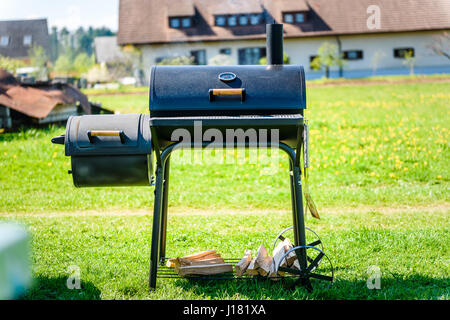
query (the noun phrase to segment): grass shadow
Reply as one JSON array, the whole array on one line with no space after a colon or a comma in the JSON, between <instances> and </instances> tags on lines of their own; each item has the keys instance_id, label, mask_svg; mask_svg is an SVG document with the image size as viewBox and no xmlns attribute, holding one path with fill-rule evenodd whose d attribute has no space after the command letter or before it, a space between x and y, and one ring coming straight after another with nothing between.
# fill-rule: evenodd
<instances>
[{"instance_id":1,"label":"grass shadow","mask_svg":"<svg viewBox=\"0 0 450 320\"><path fill-rule=\"evenodd\" d=\"M33 278L33 284L31 288L22 298L26 300L101 300L101 291L93 284L91 282L81 281L81 289L77 289L69 290L66 284L68 277L62 277L52 278L41 276Z\"/></svg>"},{"instance_id":2,"label":"grass shadow","mask_svg":"<svg viewBox=\"0 0 450 320\"><path fill-rule=\"evenodd\" d=\"M384 300L392 300L429 299L433 300L448 299L449 295L450 282L450 278L435 278L418 275L414 275L406 277L399 275L386 275L381 278L381 289L367 289L367 282L363 280L346 280L336 279L331 287L320 281L311 280L314 290L310 293L303 286L298 286L292 289L289 285L293 283L293 279L276 282L265 280L244 280L222 281L194 280L181 279L176 280L175 284L185 290L190 291L207 299L218 299L231 298L256 300L263 299L272 299L276 300L283 299L289 300L308 299L320 299L373 300L377 299Z\"/></svg>"}]
</instances>

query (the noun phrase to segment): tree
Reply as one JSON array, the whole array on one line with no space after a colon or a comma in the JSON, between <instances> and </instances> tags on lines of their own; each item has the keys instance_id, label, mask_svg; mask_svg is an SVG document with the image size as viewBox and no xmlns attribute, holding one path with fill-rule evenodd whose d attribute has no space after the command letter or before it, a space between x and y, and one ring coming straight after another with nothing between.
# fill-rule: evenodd
<instances>
[{"instance_id":1,"label":"tree","mask_svg":"<svg viewBox=\"0 0 450 320\"><path fill-rule=\"evenodd\" d=\"M16 73L16 69L23 67L27 66L26 65L24 61L19 59L14 59L0 55L0 69L3 69L13 74L14 74Z\"/></svg>"},{"instance_id":2,"label":"tree","mask_svg":"<svg viewBox=\"0 0 450 320\"><path fill-rule=\"evenodd\" d=\"M78 54L74 60L73 64L73 68L76 73L80 76L84 73L88 72L95 64L95 57L94 55L88 56L85 52Z\"/></svg>"},{"instance_id":3,"label":"tree","mask_svg":"<svg viewBox=\"0 0 450 320\"><path fill-rule=\"evenodd\" d=\"M414 75L414 68L416 61L416 59L412 50L407 50L404 55L404 59L403 64L410 68L410 76Z\"/></svg>"},{"instance_id":4,"label":"tree","mask_svg":"<svg viewBox=\"0 0 450 320\"><path fill-rule=\"evenodd\" d=\"M86 74L86 78L89 83L100 83L109 82L111 79L111 77L106 66L106 64L102 63L103 64L93 66Z\"/></svg>"},{"instance_id":5,"label":"tree","mask_svg":"<svg viewBox=\"0 0 450 320\"><path fill-rule=\"evenodd\" d=\"M193 65L194 63L194 57L180 56L176 57L174 57L166 58L157 63L157 65Z\"/></svg>"},{"instance_id":6,"label":"tree","mask_svg":"<svg viewBox=\"0 0 450 320\"><path fill-rule=\"evenodd\" d=\"M69 55L65 54L64 55L60 55L56 61L53 70L54 68L54 71L68 75L70 73L74 70L73 65L73 63Z\"/></svg>"},{"instance_id":7,"label":"tree","mask_svg":"<svg viewBox=\"0 0 450 320\"><path fill-rule=\"evenodd\" d=\"M434 35L432 43L427 46L434 54L446 57L446 58L450 59L450 33L444 31L441 35L435 36Z\"/></svg>"},{"instance_id":8,"label":"tree","mask_svg":"<svg viewBox=\"0 0 450 320\"><path fill-rule=\"evenodd\" d=\"M378 67L378 66L382 58L386 56L386 54L382 51L380 50L375 52L373 57L372 60L372 64L373 74L375 77Z\"/></svg>"},{"instance_id":9,"label":"tree","mask_svg":"<svg viewBox=\"0 0 450 320\"><path fill-rule=\"evenodd\" d=\"M50 36L50 57L52 62L55 62L58 57L59 53L59 47L60 45L58 39L58 32L57 27L53 26L52 29Z\"/></svg>"},{"instance_id":10,"label":"tree","mask_svg":"<svg viewBox=\"0 0 450 320\"><path fill-rule=\"evenodd\" d=\"M112 36L116 34L109 29L104 27L100 28L95 28L89 27L87 30L80 26L75 32L71 32L65 27L58 31L57 27L52 27L52 31L50 36L51 50L51 58L52 62L56 61L60 55L67 54L69 51L72 55L71 59L74 60L77 55L81 53L85 53L90 57L94 52L94 38L100 36Z\"/></svg>"},{"instance_id":11,"label":"tree","mask_svg":"<svg viewBox=\"0 0 450 320\"><path fill-rule=\"evenodd\" d=\"M235 63L235 62L230 55L224 54L220 54L210 58L208 64L211 65L234 65Z\"/></svg>"},{"instance_id":12,"label":"tree","mask_svg":"<svg viewBox=\"0 0 450 320\"><path fill-rule=\"evenodd\" d=\"M290 64L290 57L285 53L283 53L283 64ZM267 65L267 57L263 57L259 60L259 64L262 65Z\"/></svg>"},{"instance_id":13,"label":"tree","mask_svg":"<svg viewBox=\"0 0 450 320\"><path fill-rule=\"evenodd\" d=\"M37 79L48 80L47 68L47 64L49 60L47 54L42 46L33 46L28 52L28 53L30 60L31 66L37 68L37 69L34 73L33 71L33 76Z\"/></svg>"},{"instance_id":14,"label":"tree","mask_svg":"<svg viewBox=\"0 0 450 320\"><path fill-rule=\"evenodd\" d=\"M122 48L122 57L118 58L113 61L107 63L108 71L112 79L118 79L126 77L135 77L138 84L142 84L144 81L143 74L142 51L138 48L132 45L127 45Z\"/></svg>"},{"instance_id":15,"label":"tree","mask_svg":"<svg viewBox=\"0 0 450 320\"><path fill-rule=\"evenodd\" d=\"M336 45L328 42L324 42L318 50L318 55L311 63L311 67L315 70L319 70L325 67L325 74L326 78L329 78L330 68L334 66L337 66L341 68L345 65L345 61L342 56L339 52Z\"/></svg>"}]
</instances>

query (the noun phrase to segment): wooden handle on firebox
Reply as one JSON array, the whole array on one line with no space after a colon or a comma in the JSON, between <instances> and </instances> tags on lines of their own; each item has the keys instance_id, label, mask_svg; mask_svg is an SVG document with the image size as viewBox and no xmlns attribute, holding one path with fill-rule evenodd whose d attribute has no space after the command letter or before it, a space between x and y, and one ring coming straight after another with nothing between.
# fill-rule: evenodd
<instances>
[{"instance_id":1,"label":"wooden handle on firebox","mask_svg":"<svg viewBox=\"0 0 450 320\"><path fill-rule=\"evenodd\" d=\"M92 143L92 137L119 137L122 144L125 143L125 136L123 131L118 131L98 130L91 130L93 131L88 131L88 136L91 143Z\"/></svg>"},{"instance_id":2,"label":"wooden handle on firebox","mask_svg":"<svg viewBox=\"0 0 450 320\"><path fill-rule=\"evenodd\" d=\"M229 89L210 89L209 92L209 97L211 102L215 100L215 96L226 95L239 95L241 98L242 103L245 100L246 92L245 88L231 88Z\"/></svg>"}]
</instances>

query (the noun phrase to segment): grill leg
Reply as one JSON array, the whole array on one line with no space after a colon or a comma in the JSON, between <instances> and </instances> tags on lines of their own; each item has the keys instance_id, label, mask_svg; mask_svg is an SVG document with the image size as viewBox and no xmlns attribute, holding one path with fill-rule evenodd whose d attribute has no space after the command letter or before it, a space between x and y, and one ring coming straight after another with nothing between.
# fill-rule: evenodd
<instances>
[{"instance_id":1,"label":"grill leg","mask_svg":"<svg viewBox=\"0 0 450 320\"><path fill-rule=\"evenodd\" d=\"M167 225L168 203L169 180L170 174L170 156L168 156L165 163L164 176L163 186L162 199L162 213L161 217L162 221L161 231L160 244L160 260L162 264L165 258L166 248L166 235Z\"/></svg>"},{"instance_id":2,"label":"grill leg","mask_svg":"<svg viewBox=\"0 0 450 320\"><path fill-rule=\"evenodd\" d=\"M295 241L295 246L302 246L306 245L305 227L304 218L303 201L301 176L301 172L300 167L295 165L293 168L293 177L291 187L294 191L295 200L295 204L293 214L293 221ZM300 264L301 270L306 270L307 266L307 262L306 249L303 248L296 251L298 259Z\"/></svg>"},{"instance_id":3,"label":"grill leg","mask_svg":"<svg viewBox=\"0 0 450 320\"><path fill-rule=\"evenodd\" d=\"M156 288L157 272L159 258L160 242L162 215L162 204L163 182L164 171L162 167L158 166L156 173L156 183L155 192L154 209L153 224L152 235L150 267L149 282L149 286L154 289Z\"/></svg>"},{"instance_id":4,"label":"grill leg","mask_svg":"<svg viewBox=\"0 0 450 320\"><path fill-rule=\"evenodd\" d=\"M294 242L295 246L298 246L298 233L296 230L297 221L296 223L297 216L296 201L295 191L294 174L292 162L290 161L289 165L290 185L291 194L292 210L293 219L294 233Z\"/></svg>"}]
</instances>

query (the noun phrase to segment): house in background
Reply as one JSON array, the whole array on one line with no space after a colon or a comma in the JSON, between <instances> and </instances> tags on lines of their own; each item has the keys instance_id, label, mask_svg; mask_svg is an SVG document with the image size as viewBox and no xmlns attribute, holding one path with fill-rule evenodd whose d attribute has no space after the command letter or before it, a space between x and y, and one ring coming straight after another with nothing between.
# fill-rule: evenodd
<instances>
[{"instance_id":1,"label":"house in background","mask_svg":"<svg viewBox=\"0 0 450 320\"><path fill-rule=\"evenodd\" d=\"M433 41L433 37L450 29L450 1L446 0L223 0L120 0L118 45L134 45L142 49L144 69L148 80L151 66L168 57L183 56L193 56L196 64L208 64L210 59L220 54L228 55L235 64L258 64L261 57L265 57L265 24L275 22L284 24L285 36L285 51L290 58L291 63L304 65L308 79L322 77L323 72L313 71L310 65L322 43L329 42L336 44L340 49L346 61L344 76L349 77L371 76L376 63L377 74L401 74L410 72L403 64L406 52L412 52L416 60L415 73L450 73L450 60L443 56L435 55L426 47ZM374 4L380 8L380 27L372 30L368 25L368 8Z\"/></svg>"},{"instance_id":2,"label":"house in background","mask_svg":"<svg viewBox=\"0 0 450 320\"><path fill-rule=\"evenodd\" d=\"M28 51L34 46L41 46L48 54L50 51L50 45L47 21L46 19L35 19L31 20L14 20L0 21L0 55L17 59L28 59Z\"/></svg>"},{"instance_id":3,"label":"house in background","mask_svg":"<svg viewBox=\"0 0 450 320\"><path fill-rule=\"evenodd\" d=\"M117 42L117 36L104 36L102 37L96 37L94 40L94 48L96 60L97 63L108 63L123 59L124 59L124 55L120 47Z\"/></svg>"}]
</instances>

